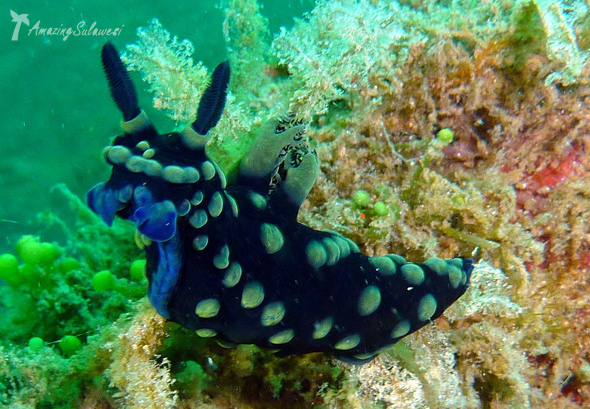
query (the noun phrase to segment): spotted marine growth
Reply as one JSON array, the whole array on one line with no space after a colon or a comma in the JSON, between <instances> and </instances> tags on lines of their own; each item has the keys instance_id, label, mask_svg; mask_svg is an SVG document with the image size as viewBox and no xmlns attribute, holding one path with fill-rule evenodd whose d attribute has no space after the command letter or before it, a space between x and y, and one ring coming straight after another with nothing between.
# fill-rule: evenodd
<instances>
[{"instance_id":1,"label":"spotted marine growth","mask_svg":"<svg viewBox=\"0 0 590 409\"><path fill-rule=\"evenodd\" d=\"M103 151L106 162L113 167L110 180L94 187L87 194L88 205L110 225L116 215L134 222L137 229L136 240L145 250L147 258L148 297L162 317L179 323L202 337L213 337L225 345L248 343L272 349L281 355L328 352L343 360L360 363L370 360L379 350L396 342L434 320L466 291L472 269L472 259L430 259L421 264L409 262L399 255L368 257L362 254L355 243L334 231L316 231L296 221L298 210L314 184L319 167L316 154L309 146L304 125L292 116L268 122L261 130L251 150L242 161L235 182L227 185L224 173L204 152L209 130L215 126L223 111L230 73L228 61L221 63L213 73L211 82L201 99L196 121L179 132L160 135L138 107L135 91L114 47L108 42L103 49L102 58L113 98L123 114L123 135L116 137Z\"/></svg>"}]
</instances>

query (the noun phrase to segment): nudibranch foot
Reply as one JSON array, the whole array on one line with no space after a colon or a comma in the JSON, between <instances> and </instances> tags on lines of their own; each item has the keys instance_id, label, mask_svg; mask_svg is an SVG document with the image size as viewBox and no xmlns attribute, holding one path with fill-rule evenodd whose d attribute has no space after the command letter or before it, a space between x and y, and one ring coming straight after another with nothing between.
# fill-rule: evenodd
<instances>
[{"instance_id":1,"label":"nudibranch foot","mask_svg":"<svg viewBox=\"0 0 590 409\"><path fill-rule=\"evenodd\" d=\"M179 323L200 336L214 338L225 344L253 344L276 351L280 355L328 352L345 361L359 363L367 362L381 350L436 319L466 291L473 266L471 258L430 259L420 264L408 262L399 255L367 257L354 242L333 231L316 231L296 221L299 208L313 186L319 170L318 158L309 143L304 124L293 115L265 123L250 151L242 160L235 181L228 184L222 170L205 152L209 131L221 117L230 76L229 62L221 63L214 72L212 81L201 100L195 122L181 131L160 135L137 105L135 92L113 46L107 43L103 52L103 62L113 97L123 113L123 135L116 137L104 151L105 160L113 168L109 181L97 185L87 193L88 205L110 225L115 215L136 223L138 240L146 251L149 300L163 317Z\"/></svg>"}]
</instances>

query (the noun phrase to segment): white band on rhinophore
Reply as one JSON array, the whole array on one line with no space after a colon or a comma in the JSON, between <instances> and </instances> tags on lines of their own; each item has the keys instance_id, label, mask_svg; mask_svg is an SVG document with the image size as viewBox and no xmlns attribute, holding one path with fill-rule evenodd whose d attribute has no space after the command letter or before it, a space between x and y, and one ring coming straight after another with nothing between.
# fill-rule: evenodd
<instances>
[{"instance_id":1,"label":"white band on rhinophore","mask_svg":"<svg viewBox=\"0 0 590 409\"><path fill-rule=\"evenodd\" d=\"M145 112L142 109L136 117L129 121L121 121L121 127L126 134L130 134L138 131L150 125L150 121Z\"/></svg>"},{"instance_id":2,"label":"white band on rhinophore","mask_svg":"<svg viewBox=\"0 0 590 409\"><path fill-rule=\"evenodd\" d=\"M183 139L184 144L192 149L204 149L205 145L206 145L210 138L209 132L205 135L201 135L196 132L191 125L187 125L184 129L179 132Z\"/></svg>"}]
</instances>

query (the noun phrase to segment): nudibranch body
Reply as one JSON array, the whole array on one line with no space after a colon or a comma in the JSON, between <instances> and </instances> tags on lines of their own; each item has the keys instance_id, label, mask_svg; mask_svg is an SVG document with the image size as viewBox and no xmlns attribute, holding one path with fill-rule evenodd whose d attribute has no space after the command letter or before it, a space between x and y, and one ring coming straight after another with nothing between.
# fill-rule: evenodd
<instances>
[{"instance_id":1,"label":"nudibranch body","mask_svg":"<svg viewBox=\"0 0 590 409\"><path fill-rule=\"evenodd\" d=\"M202 337L213 337L226 344L252 344L276 350L281 355L328 352L344 360L361 363L371 359L379 350L396 342L435 319L466 291L473 260L458 258L444 260L434 257L420 264L408 262L398 254L367 258L354 242L333 231L317 231L297 222L298 209L314 184L319 167L316 155L310 148L303 124L293 117L267 122L250 152L242 161L236 181L228 185L223 172L205 152L208 131L217 123L222 113L229 76L228 62L219 65L201 101L195 122L180 132L160 135L138 107L134 89L113 46L108 43L103 50L103 63L115 101L123 113L123 135L116 137L104 151L105 159L113 168L110 180L91 189L87 198L89 206L110 225L115 215L135 222L147 258L148 294L150 301L163 317L179 323Z\"/></svg>"}]
</instances>

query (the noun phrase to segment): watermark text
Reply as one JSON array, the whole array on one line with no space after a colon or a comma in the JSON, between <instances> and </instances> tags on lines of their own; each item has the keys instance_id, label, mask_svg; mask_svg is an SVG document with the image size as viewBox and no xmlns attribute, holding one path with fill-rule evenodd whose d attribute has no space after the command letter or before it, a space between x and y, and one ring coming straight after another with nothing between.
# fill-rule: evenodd
<instances>
[{"instance_id":1,"label":"watermark text","mask_svg":"<svg viewBox=\"0 0 590 409\"><path fill-rule=\"evenodd\" d=\"M94 36L92 37L113 36L119 36L123 29L124 25L117 27L102 27L98 26L96 21L89 26L86 21L81 21L75 26L64 26L62 23L59 27L55 26L45 26L38 20L31 28L27 30L27 36L53 36L62 37L62 41L66 41L70 36L79 37ZM12 20L15 24L11 40L18 41L22 25L31 26L27 14L19 14L10 9Z\"/></svg>"}]
</instances>

